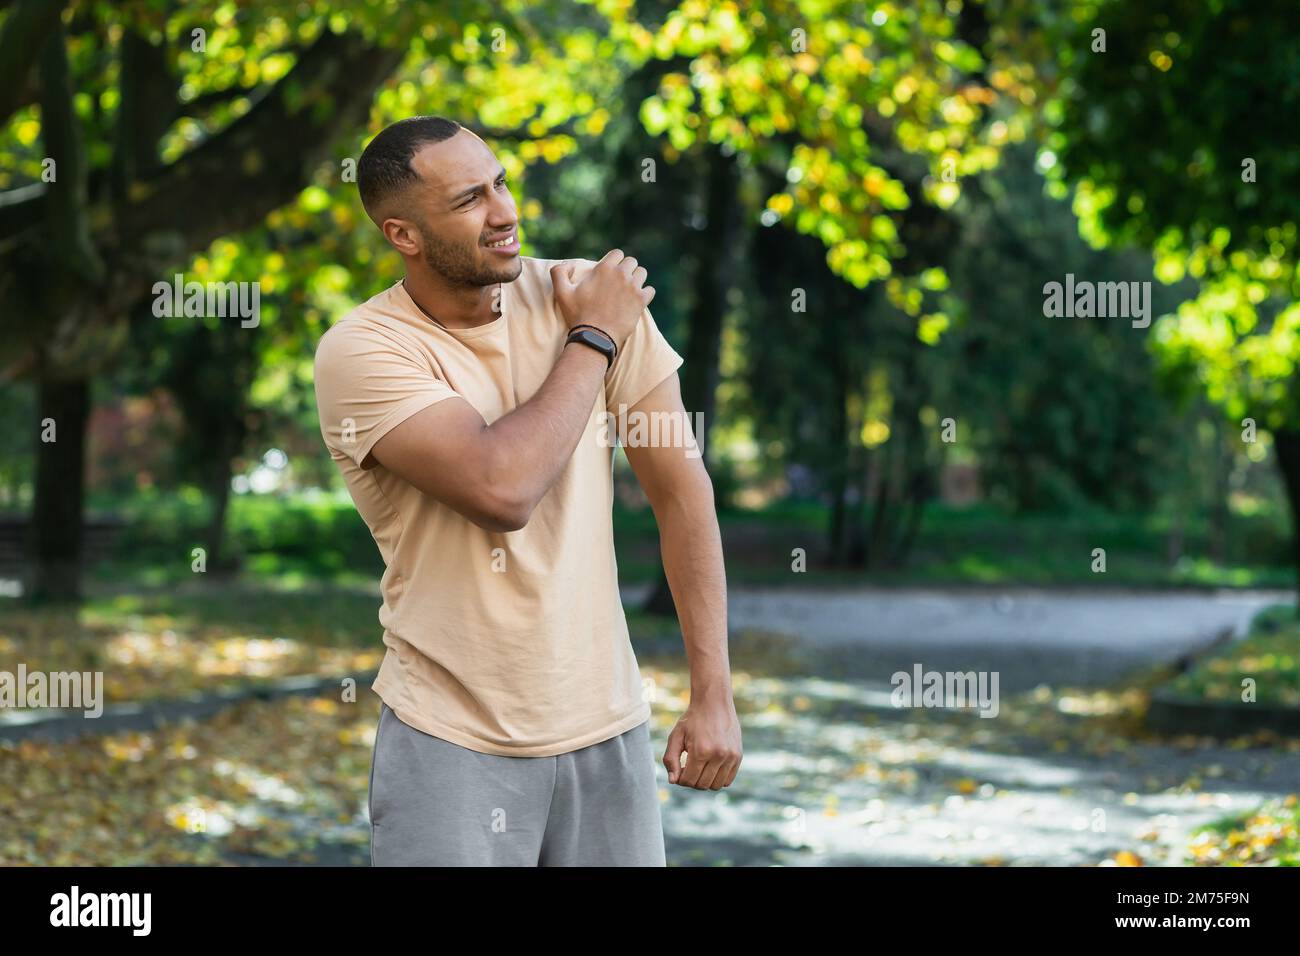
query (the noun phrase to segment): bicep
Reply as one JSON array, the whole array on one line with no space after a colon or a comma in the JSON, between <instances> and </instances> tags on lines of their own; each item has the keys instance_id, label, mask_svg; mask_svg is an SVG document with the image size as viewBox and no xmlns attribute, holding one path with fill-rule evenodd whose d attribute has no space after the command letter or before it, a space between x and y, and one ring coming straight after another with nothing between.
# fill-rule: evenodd
<instances>
[{"instance_id":1,"label":"bicep","mask_svg":"<svg viewBox=\"0 0 1300 956\"><path fill-rule=\"evenodd\" d=\"M512 505L499 496L496 484L491 479L491 448L486 423L481 414L464 398L457 396L434 404L416 413L392 428L375 443L363 467L369 464L371 459L424 493L440 501L480 526L493 531L515 530L509 519Z\"/></svg>"}]
</instances>

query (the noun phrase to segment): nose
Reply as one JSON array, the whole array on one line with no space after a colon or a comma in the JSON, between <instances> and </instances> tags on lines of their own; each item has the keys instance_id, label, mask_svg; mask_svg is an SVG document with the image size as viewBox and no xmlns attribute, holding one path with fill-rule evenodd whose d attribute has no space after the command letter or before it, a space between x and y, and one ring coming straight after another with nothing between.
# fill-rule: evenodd
<instances>
[{"instance_id":1,"label":"nose","mask_svg":"<svg viewBox=\"0 0 1300 956\"><path fill-rule=\"evenodd\" d=\"M494 199L489 211L488 223L495 228L509 228L516 224L517 217L515 203L508 188L502 192L494 195Z\"/></svg>"}]
</instances>

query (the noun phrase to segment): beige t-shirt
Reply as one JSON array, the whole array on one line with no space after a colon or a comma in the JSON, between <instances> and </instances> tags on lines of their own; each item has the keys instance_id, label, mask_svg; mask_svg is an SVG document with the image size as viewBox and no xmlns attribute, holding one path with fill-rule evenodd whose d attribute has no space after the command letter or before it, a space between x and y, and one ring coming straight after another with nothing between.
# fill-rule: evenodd
<instances>
[{"instance_id":1,"label":"beige t-shirt","mask_svg":"<svg viewBox=\"0 0 1300 956\"><path fill-rule=\"evenodd\" d=\"M372 689L410 726L479 752L512 756L546 756L568 752L617 736L650 718L619 595L612 525L613 455L617 432L600 414L632 407L684 362L664 338L647 309L620 350L573 456L519 531L489 532L366 457L382 435L423 408L459 394L491 423L527 401L539 389L562 352L567 326L553 306L551 260L523 257L520 277L501 286L501 314L487 324L464 330L446 330L424 316L399 282L350 311L321 337L315 356L315 387L322 435L385 561L379 617L387 650ZM596 264L579 258L575 279Z\"/></svg>"}]
</instances>

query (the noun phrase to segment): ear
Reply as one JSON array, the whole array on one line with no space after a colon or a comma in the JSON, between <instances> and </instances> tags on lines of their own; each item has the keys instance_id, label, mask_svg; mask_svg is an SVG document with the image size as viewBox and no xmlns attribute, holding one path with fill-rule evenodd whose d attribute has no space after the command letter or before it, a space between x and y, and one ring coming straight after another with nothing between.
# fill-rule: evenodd
<instances>
[{"instance_id":1,"label":"ear","mask_svg":"<svg viewBox=\"0 0 1300 956\"><path fill-rule=\"evenodd\" d=\"M381 228L386 239L398 252L405 256L417 256L422 252L423 238L414 222L408 220L393 218L389 218L384 220Z\"/></svg>"}]
</instances>

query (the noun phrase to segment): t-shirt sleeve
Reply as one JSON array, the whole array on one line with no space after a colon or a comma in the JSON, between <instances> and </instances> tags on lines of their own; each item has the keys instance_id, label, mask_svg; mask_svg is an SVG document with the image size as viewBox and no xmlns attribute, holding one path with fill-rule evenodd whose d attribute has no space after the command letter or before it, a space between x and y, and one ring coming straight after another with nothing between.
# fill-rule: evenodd
<instances>
[{"instance_id":1,"label":"t-shirt sleeve","mask_svg":"<svg viewBox=\"0 0 1300 956\"><path fill-rule=\"evenodd\" d=\"M620 348L606 383L606 409L609 414L619 416L621 404L630 409L681 366L684 360L666 340L650 312L647 308L642 313L632 333Z\"/></svg>"},{"instance_id":2,"label":"t-shirt sleeve","mask_svg":"<svg viewBox=\"0 0 1300 956\"><path fill-rule=\"evenodd\" d=\"M322 437L335 458L340 453L363 467L372 447L389 431L421 409L460 394L437 376L429 364L394 334L383 329L357 325L337 325L326 332L316 350L314 366L315 390Z\"/></svg>"}]
</instances>

